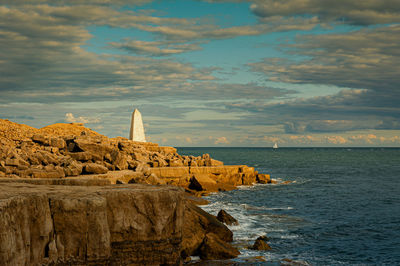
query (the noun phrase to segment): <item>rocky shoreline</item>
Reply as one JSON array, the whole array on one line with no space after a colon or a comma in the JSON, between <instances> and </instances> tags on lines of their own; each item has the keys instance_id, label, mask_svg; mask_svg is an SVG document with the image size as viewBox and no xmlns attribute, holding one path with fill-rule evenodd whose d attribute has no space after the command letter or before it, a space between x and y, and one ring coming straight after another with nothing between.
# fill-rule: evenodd
<instances>
[{"instance_id":1,"label":"rocky shoreline","mask_svg":"<svg viewBox=\"0 0 400 266\"><path fill-rule=\"evenodd\" d=\"M174 147L162 147L153 143L134 142L122 137L108 138L78 124L57 124L38 129L0 119L0 224L0 262L5 265L26 264L59 265L67 263L74 264L148 264L155 265L162 264L173 265L188 261L193 254L203 259L227 259L236 257L240 252L230 244L233 233L214 216L205 212L196 205L201 201L198 197L211 192L230 190L237 186L271 182L269 175L257 173L254 168L243 165L227 166L206 154L197 157L179 155Z\"/></svg>"}]
</instances>

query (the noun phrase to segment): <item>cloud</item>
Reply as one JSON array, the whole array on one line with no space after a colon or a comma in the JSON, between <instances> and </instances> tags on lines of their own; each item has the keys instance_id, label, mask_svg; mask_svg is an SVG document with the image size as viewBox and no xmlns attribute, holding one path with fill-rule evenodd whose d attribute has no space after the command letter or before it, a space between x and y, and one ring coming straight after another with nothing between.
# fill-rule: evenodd
<instances>
[{"instance_id":1,"label":"cloud","mask_svg":"<svg viewBox=\"0 0 400 266\"><path fill-rule=\"evenodd\" d=\"M348 142L344 137L340 136L326 136L325 138L328 143L333 144L340 144L342 145L347 143Z\"/></svg>"},{"instance_id":2,"label":"cloud","mask_svg":"<svg viewBox=\"0 0 400 266\"><path fill-rule=\"evenodd\" d=\"M220 144L229 144L230 142L226 137L222 136L223 137L217 137L214 142L215 145Z\"/></svg>"},{"instance_id":3,"label":"cloud","mask_svg":"<svg viewBox=\"0 0 400 266\"><path fill-rule=\"evenodd\" d=\"M153 41L153 42L134 40L129 40L123 43L117 42L111 42L110 45L116 48L122 49L133 53L140 54L156 56L165 56L183 53L185 52L192 51L201 50L202 48L197 44L193 44L189 43L185 44L176 44L169 42Z\"/></svg>"},{"instance_id":4,"label":"cloud","mask_svg":"<svg viewBox=\"0 0 400 266\"><path fill-rule=\"evenodd\" d=\"M93 124L100 123L100 119L98 118L85 117L79 116L81 117L76 117L71 113L66 113L65 116L65 121L69 123L76 123ZM101 129L103 128L98 126L97 129Z\"/></svg>"},{"instance_id":5,"label":"cloud","mask_svg":"<svg viewBox=\"0 0 400 266\"><path fill-rule=\"evenodd\" d=\"M391 26L369 29L365 29L343 34L304 35L297 37L294 44L286 46L288 55L300 56L304 59L295 61L266 58L260 62L249 64L251 70L270 80L296 84L328 85L343 89L338 93L332 95L300 99L273 104L256 103L258 111L251 107L247 110L253 111L255 116L260 112L267 114L274 121L281 119L287 133L318 132L331 132L348 131L362 129L400 129L400 105L400 92L399 88L400 80L400 65L396 62L400 61L400 24ZM229 108L234 109L243 107L231 105Z\"/></svg>"},{"instance_id":6,"label":"cloud","mask_svg":"<svg viewBox=\"0 0 400 266\"><path fill-rule=\"evenodd\" d=\"M351 136L348 138L351 142L355 143L359 142L363 142L369 144L374 144L376 140L378 140L377 136L373 134L370 134L366 135L359 135Z\"/></svg>"},{"instance_id":7,"label":"cloud","mask_svg":"<svg viewBox=\"0 0 400 266\"><path fill-rule=\"evenodd\" d=\"M359 1L337 0L323 0L325 1L315 0L256 0L251 4L250 8L253 13L262 19L279 16L287 17L291 16L312 15L317 15L322 22L330 22L335 21L343 23L358 25L368 25L379 24L396 23L400 22L400 2L395 0L379 0Z\"/></svg>"},{"instance_id":8,"label":"cloud","mask_svg":"<svg viewBox=\"0 0 400 266\"><path fill-rule=\"evenodd\" d=\"M249 64L253 71L264 73L275 80L286 82L297 83L327 84L350 88L396 90L399 83L399 75L400 67L397 63L400 57L399 47L400 39L400 25L392 25L392 26L370 29L365 29L343 34L331 34L298 36L294 44L288 46L290 54L300 55L310 58L309 60L303 60L299 62L294 62L285 60L265 58L263 62Z\"/></svg>"},{"instance_id":9,"label":"cloud","mask_svg":"<svg viewBox=\"0 0 400 266\"><path fill-rule=\"evenodd\" d=\"M273 97L291 92L250 84L232 84L210 83L218 79L213 74L214 69L197 68L190 64L172 59L141 57L140 55L153 56L172 55L201 49L200 45L214 39L232 38L238 36L260 34L272 28L264 25L245 26L223 28L197 19L189 19L156 17L114 8L107 0L99 6L95 0L83 6L81 1L70 2L66 5L47 5L45 1L38 5L31 2L22 3L17 1L0 7L0 70L2 74L0 78L0 102L80 102L148 98L157 95L178 96L192 98L198 96L205 98L205 90L219 98L226 92L234 98L241 96L250 97L242 90L234 93L234 89L247 88ZM132 56L113 54L98 54L86 51L85 46L93 36L88 32L87 26L106 25L114 27L137 28L160 34L161 39L152 42L126 39L121 42L111 42L112 47L128 51L140 56ZM125 2L119 1L116 5Z\"/></svg>"},{"instance_id":10,"label":"cloud","mask_svg":"<svg viewBox=\"0 0 400 266\"><path fill-rule=\"evenodd\" d=\"M54 5L66 5L64 4L73 5L91 4L102 5L141 5L155 1L153 0L58 0L56 1L52 1L53 6ZM23 5L38 4L42 4L49 3L49 0L2 0L1 3L7 5Z\"/></svg>"}]
</instances>

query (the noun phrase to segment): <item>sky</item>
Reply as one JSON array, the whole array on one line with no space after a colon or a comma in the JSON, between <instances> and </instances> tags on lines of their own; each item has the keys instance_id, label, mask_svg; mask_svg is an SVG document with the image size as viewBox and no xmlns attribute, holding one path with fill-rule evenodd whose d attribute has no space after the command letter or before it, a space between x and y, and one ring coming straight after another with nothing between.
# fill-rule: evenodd
<instances>
[{"instance_id":1,"label":"sky","mask_svg":"<svg viewBox=\"0 0 400 266\"><path fill-rule=\"evenodd\" d=\"M142 112L147 141L172 146L220 146L271 147L275 142L282 147L400 147L400 0L394 0L184 0L51 0L0 0L0 117L39 128L50 124L77 122L110 137L121 136L128 138L131 114L136 107Z\"/></svg>"}]
</instances>

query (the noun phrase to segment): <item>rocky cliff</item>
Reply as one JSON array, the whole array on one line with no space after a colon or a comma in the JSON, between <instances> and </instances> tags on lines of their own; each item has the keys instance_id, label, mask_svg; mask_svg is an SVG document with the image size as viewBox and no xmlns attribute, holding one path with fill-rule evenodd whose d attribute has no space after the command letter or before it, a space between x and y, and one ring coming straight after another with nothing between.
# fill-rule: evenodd
<instances>
[{"instance_id":1,"label":"rocky cliff","mask_svg":"<svg viewBox=\"0 0 400 266\"><path fill-rule=\"evenodd\" d=\"M155 184L171 184L184 187L190 192L200 194L206 192L232 189L239 185L250 185L257 182L264 183L270 182L269 175L259 174L252 167L242 166L224 166L222 162L211 158L207 153L197 157L191 156L180 156L173 147L161 147L154 143L134 142L122 137L114 138L108 138L78 124L55 124L41 129L37 129L0 119L0 176L31 178L62 178L74 176L90 175L94 178L109 178L114 182L129 182ZM129 170L121 180L114 178L117 174L109 172Z\"/></svg>"},{"instance_id":2,"label":"rocky cliff","mask_svg":"<svg viewBox=\"0 0 400 266\"><path fill-rule=\"evenodd\" d=\"M188 200L188 193L197 196L210 192L233 189L238 185L250 185L257 182L270 183L269 175L257 173L254 168L243 165L237 166L226 166L206 154L197 157L179 155L175 148L159 146L153 143L134 142L122 137L108 138L78 124L57 124L38 129L0 119L0 265L79 264L129 264L138 265L179 264L190 256L197 255L204 259L223 259L235 257L240 253L228 243L232 241L232 232L214 217L193 204L194 199Z\"/></svg>"},{"instance_id":3,"label":"rocky cliff","mask_svg":"<svg viewBox=\"0 0 400 266\"><path fill-rule=\"evenodd\" d=\"M133 264L179 264L182 238L182 228L185 204L182 190L175 187L165 186L161 187L138 185L104 186L70 186L34 185L23 183L1 183L0 200L0 259L1 265L36 265L53 263L58 264L68 263L75 264L116 264L120 265Z\"/></svg>"}]
</instances>

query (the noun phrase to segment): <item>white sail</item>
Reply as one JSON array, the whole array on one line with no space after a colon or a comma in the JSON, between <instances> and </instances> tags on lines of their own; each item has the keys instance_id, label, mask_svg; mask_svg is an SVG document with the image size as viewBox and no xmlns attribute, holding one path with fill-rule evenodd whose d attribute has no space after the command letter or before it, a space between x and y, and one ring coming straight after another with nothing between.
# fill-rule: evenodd
<instances>
[{"instance_id":1,"label":"white sail","mask_svg":"<svg viewBox=\"0 0 400 266\"><path fill-rule=\"evenodd\" d=\"M277 143L274 143L273 148L275 149L279 148L278 147Z\"/></svg>"}]
</instances>

